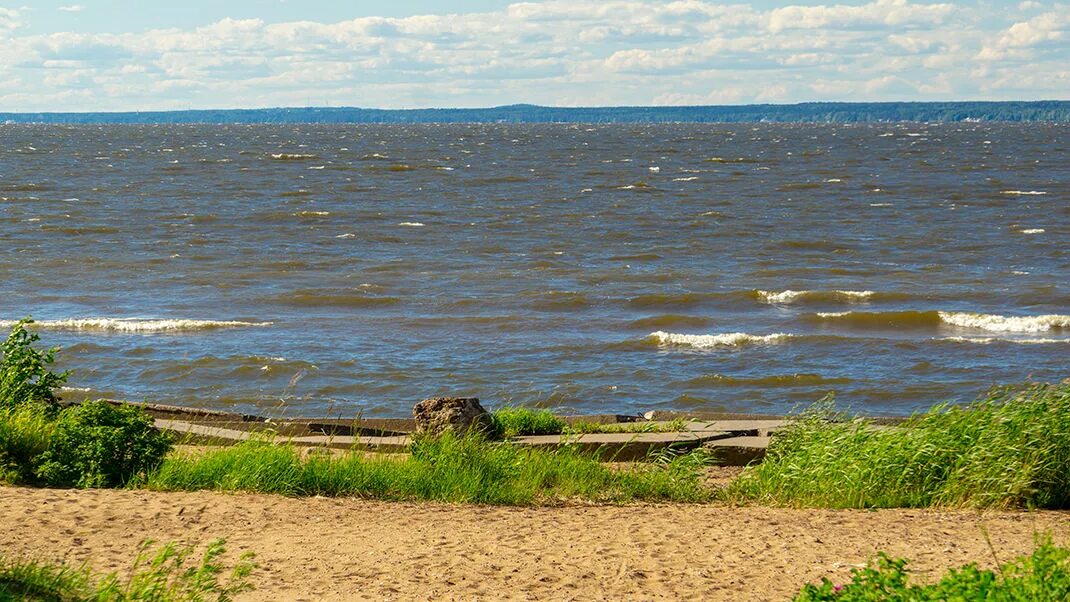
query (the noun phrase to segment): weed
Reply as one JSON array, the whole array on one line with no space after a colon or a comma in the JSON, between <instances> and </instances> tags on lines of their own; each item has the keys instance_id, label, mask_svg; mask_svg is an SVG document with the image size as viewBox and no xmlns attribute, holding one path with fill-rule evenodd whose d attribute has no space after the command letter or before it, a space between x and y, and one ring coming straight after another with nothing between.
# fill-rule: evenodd
<instances>
[{"instance_id":1,"label":"weed","mask_svg":"<svg viewBox=\"0 0 1070 602\"><path fill-rule=\"evenodd\" d=\"M849 583L840 585L823 578L821 584L805 586L795 598L796 602L818 602L823 601L856 602L884 601L893 602L912 602L960 600L965 601L1015 601L1070 600L1070 549L1055 546L1048 535L1038 538L1033 553L1001 566L997 571L979 569L974 563L949 571L937 583L920 585L910 583L906 560L892 558L882 553L865 568L852 570L852 578Z\"/></svg>"},{"instance_id":2,"label":"weed","mask_svg":"<svg viewBox=\"0 0 1070 602\"><path fill-rule=\"evenodd\" d=\"M243 554L224 579L224 568L220 560L225 551L223 539L210 543L199 562L189 562L194 548L167 543L154 553L150 551L151 541L144 543L127 577L114 573L97 580L85 565L77 568L33 560L6 559L0 556L0 602L21 600L75 602L230 602L235 594L252 589L248 579L254 568L252 553Z\"/></svg>"}]
</instances>

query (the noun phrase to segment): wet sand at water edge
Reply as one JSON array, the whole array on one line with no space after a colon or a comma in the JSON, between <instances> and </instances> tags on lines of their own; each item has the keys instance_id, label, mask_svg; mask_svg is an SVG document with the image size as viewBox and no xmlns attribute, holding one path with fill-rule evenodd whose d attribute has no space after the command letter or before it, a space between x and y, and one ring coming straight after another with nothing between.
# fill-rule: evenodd
<instances>
[{"instance_id":1,"label":"wet sand at water edge","mask_svg":"<svg viewBox=\"0 0 1070 602\"><path fill-rule=\"evenodd\" d=\"M30 555L78 563L88 560L98 573L128 568L142 538L202 544L219 537L227 538L228 555L253 550L261 567L254 574L255 590L238 596L246 600L785 600L804 584L824 577L845 582L851 569L881 550L912 559L911 566L921 578L972 561L990 567L994 556L982 533L986 529L1000 562L1031 550L1035 531L1052 531L1058 543L1070 540L1070 512L1001 513L939 512L922 510L836 511L686 505L570 506L535 508L490 507L317 498L295 499L269 495L98 490L59 490L0 487L0 551L8 555Z\"/></svg>"}]
</instances>

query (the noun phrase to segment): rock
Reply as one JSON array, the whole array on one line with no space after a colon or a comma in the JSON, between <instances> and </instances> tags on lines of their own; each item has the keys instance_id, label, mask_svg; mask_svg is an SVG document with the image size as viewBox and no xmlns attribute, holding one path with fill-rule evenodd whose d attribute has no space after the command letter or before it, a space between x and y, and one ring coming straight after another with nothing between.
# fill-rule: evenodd
<instances>
[{"instance_id":1,"label":"rock","mask_svg":"<svg viewBox=\"0 0 1070 602\"><path fill-rule=\"evenodd\" d=\"M478 398L468 397L437 397L423 400L414 406L413 413L416 424L416 432L437 435L449 430L460 435L473 428L490 434L492 423L491 416L480 404Z\"/></svg>"}]
</instances>

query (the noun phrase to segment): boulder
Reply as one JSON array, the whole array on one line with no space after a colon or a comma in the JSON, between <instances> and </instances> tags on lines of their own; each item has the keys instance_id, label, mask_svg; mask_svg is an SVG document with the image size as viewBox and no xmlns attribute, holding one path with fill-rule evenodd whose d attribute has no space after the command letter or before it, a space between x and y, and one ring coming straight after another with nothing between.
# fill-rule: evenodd
<instances>
[{"instance_id":1,"label":"boulder","mask_svg":"<svg viewBox=\"0 0 1070 602\"><path fill-rule=\"evenodd\" d=\"M416 424L416 432L436 435L451 431L457 434L462 434L473 428L487 433L491 433L492 421L490 414L482 407L477 398L469 397L438 397L423 400L413 407L413 414Z\"/></svg>"}]
</instances>

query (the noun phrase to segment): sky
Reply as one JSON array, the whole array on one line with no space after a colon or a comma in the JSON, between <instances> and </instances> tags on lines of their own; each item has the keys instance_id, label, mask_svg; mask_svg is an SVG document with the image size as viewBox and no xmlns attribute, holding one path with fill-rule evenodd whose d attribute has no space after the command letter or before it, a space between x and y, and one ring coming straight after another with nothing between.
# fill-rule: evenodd
<instances>
[{"instance_id":1,"label":"sky","mask_svg":"<svg viewBox=\"0 0 1070 602\"><path fill-rule=\"evenodd\" d=\"M393 0L389 2L325 0L84 0L0 2L0 112L149 110L297 106L349 106L385 108L484 107L518 103L571 106L738 104L828 101L1070 99L1070 3L1035 0L869 1L673 0L571 0L535 2Z\"/></svg>"}]
</instances>

